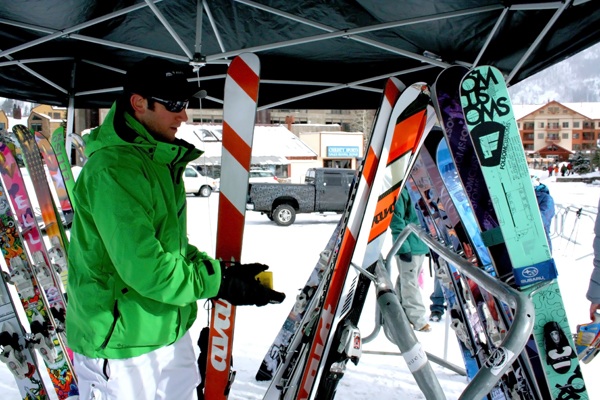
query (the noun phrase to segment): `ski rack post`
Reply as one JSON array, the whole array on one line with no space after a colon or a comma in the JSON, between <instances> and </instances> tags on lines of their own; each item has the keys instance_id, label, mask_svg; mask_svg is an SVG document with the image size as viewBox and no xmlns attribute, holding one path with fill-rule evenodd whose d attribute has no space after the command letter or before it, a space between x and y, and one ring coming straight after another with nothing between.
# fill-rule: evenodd
<instances>
[{"instance_id":1,"label":"ski rack post","mask_svg":"<svg viewBox=\"0 0 600 400\"><path fill-rule=\"evenodd\" d=\"M433 362L462 376L466 376L467 374L466 369L449 362L444 358L435 355L425 351L425 353L429 361ZM378 303L376 303L375 320L375 325L372 333L362 339L362 343L367 343L375 339L385 322L384 318ZM370 351L362 350L363 355L364 354L395 355L401 355L403 353ZM390 266L384 263L384 261L380 258L378 262L384 265L385 272L389 280L390 278ZM394 343L395 339L390 337L391 333L384 330L384 333L387 339ZM401 318L406 318L402 308L402 313L395 316L394 319ZM449 326L450 325L446 324L446 339L447 339ZM393 286L393 282L389 281L392 288ZM445 342L447 347L447 340ZM444 352L446 353L446 348Z\"/></svg>"},{"instance_id":2,"label":"ski rack post","mask_svg":"<svg viewBox=\"0 0 600 400\"><path fill-rule=\"evenodd\" d=\"M583 209L585 208L573 205L565 206L557 204L555 206L557 210L554 218L554 231L550 237L557 237L565 239L567 242L571 242L575 244L582 245L572 238L573 234L576 230L579 222L582 216L590 219L593 223L596 217L596 213ZM574 220L568 236L565 232L566 226L566 221L571 212L575 215L573 216Z\"/></svg>"},{"instance_id":3,"label":"ski rack post","mask_svg":"<svg viewBox=\"0 0 600 400\"><path fill-rule=\"evenodd\" d=\"M505 283L489 275L484 271L476 267L467 260L456 254L438 242L422 229L414 224L408 224L401 233L392 247L386 260L386 265L391 263L393 257L410 233L415 234L441 257L455 267L463 274L468 276L478 285L484 288L494 296L515 310L513 322L501 344L497 347L464 390L459 399L477 399L484 398L493 388L522 352L526 345L533 330L535 312L533 302L527 294L517 291Z\"/></svg>"},{"instance_id":4,"label":"ski rack post","mask_svg":"<svg viewBox=\"0 0 600 400\"><path fill-rule=\"evenodd\" d=\"M392 341L399 349L409 369L422 392L427 400L446 400L444 392L431 366L427 355L418 341L410 323L401 305L393 284L382 266L381 258L375 265L375 273L372 274L356 264L351 265L374 282L378 304L386 324L390 326L389 331ZM401 244L410 232L400 236L398 240Z\"/></svg>"}]
</instances>

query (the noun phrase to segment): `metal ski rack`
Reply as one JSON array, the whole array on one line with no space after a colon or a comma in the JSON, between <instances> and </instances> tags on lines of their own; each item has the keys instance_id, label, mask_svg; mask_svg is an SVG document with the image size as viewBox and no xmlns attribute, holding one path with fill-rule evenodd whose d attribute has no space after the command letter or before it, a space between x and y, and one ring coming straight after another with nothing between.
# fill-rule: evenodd
<instances>
[{"instance_id":1,"label":"metal ski rack","mask_svg":"<svg viewBox=\"0 0 600 400\"><path fill-rule=\"evenodd\" d=\"M451 251L431 237L422 229L414 224L409 224L401 233L389 252L385 262L386 267L390 265L394 256L410 233L414 233L441 257L448 262L453 264L461 273L470 277L475 283L484 288L494 296L515 310L513 322L504 339L500 345L488 359L462 393L459 399L469 399L484 398L493 388L523 350L533 330L534 318L534 306L531 300L527 295L516 290L505 283L489 275L460 256ZM396 296L393 286L385 271L378 265L374 276L356 266L360 270L374 280L378 297L378 303L386 324L390 327L394 339L403 353L420 347ZM418 384L428 373L426 368L430 366L425 359L422 365L426 371L416 370L409 363L409 367ZM436 391L429 388L428 392L422 390L427 399L434 399L443 398L443 392L440 398ZM438 383L437 379L434 374L427 384Z\"/></svg>"},{"instance_id":2,"label":"metal ski rack","mask_svg":"<svg viewBox=\"0 0 600 400\"><path fill-rule=\"evenodd\" d=\"M431 400L441 400L446 398L438 380L421 345L418 341L410 323L401 305L388 274L385 270L380 259L375 268L375 275L357 265L351 264L375 283L377 303L385 321L386 325L390 327L389 332L392 342L397 345L405 361L426 399ZM401 244L408 236L409 231L405 236L403 231L397 241Z\"/></svg>"},{"instance_id":3,"label":"metal ski rack","mask_svg":"<svg viewBox=\"0 0 600 400\"><path fill-rule=\"evenodd\" d=\"M439 357L434 354L425 351L427 358L431 361L462 376L466 376L467 374L466 369L450 362L446 360L446 356L442 357ZM376 304L375 319L375 323L373 331L368 335L362 339L362 343L367 343L375 339L383 326L385 322L381 311L378 304ZM402 355L401 353L372 351L363 350L362 353L365 354L392 355ZM378 262L382 264L384 271L381 272L387 274L388 279L390 279L390 266L386 264L384 260L381 257ZM445 343L447 344L448 339L449 319L446 319L446 324ZM395 342L389 331L384 329L384 333L388 340ZM397 317L406 317L402 310L402 314ZM393 282L390 282L393 288Z\"/></svg>"}]
</instances>

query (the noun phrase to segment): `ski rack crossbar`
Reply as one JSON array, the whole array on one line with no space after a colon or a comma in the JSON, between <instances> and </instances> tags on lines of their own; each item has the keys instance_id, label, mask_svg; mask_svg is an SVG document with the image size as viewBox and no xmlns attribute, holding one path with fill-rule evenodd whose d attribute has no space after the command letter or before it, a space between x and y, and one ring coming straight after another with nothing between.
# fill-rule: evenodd
<instances>
[{"instance_id":1,"label":"ski rack crossbar","mask_svg":"<svg viewBox=\"0 0 600 400\"><path fill-rule=\"evenodd\" d=\"M517 291L505 283L489 275L446 247L431 236L421 228L414 224L408 224L397 238L387 256L385 266L390 266L394 256L410 233L414 233L442 258L457 268L461 273L470 277L475 283L484 288L494 296L515 310L513 322L501 344L487 360L464 390L459 399L480 399L485 397L493 388L522 352L533 330L535 312L533 303L527 294ZM385 323L392 322L389 315L384 312ZM376 275L386 275L377 270ZM387 324L392 328L395 324Z\"/></svg>"},{"instance_id":2,"label":"ski rack crossbar","mask_svg":"<svg viewBox=\"0 0 600 400\"><path fill-rule=\"evenodd\" d=\"M444 358L439 357L429 352L425 351L428 360L435 363L456 373L463 376L467 376L466 369L449 362ZM376 304L375 319L375 325L373 331L367 336L362 338L362 344L367 343L375 339L380 331L384 323L383 316L378 303ZM369 272L354 264L352 264L357 270L366 275L377 285L377 277ZM391 352L371 351L362 350L363 354L396 355L402 355L402 353ZM391 331L384 330L384 334L389 341L394 342ZM390 267L384 265L386 275L390 280ZM394 320L401 317L405 318L405 313L401 316L399 315L394 317ZM377 263L384 264L384 262L381 256ZM393 282L389 281L388 284L393 286ZM446 343L448 334L446 330Z\"/></svg>"}]
</instances>

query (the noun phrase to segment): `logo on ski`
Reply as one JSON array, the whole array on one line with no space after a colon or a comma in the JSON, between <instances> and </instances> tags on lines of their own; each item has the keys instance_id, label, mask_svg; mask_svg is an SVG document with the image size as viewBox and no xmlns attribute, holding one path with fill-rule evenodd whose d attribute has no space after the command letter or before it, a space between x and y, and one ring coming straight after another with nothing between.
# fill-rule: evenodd
<instances>
[{"instance_id":1,"label":"logo on ski","mask_svg":"<svg viewBox=\"0 0 600 400\"><path fill-rule=\"evenodd\" d=\"M486 367L490 369L493 374L496 375L500 373L506 364L509 359L513 356L513 353L507 349L502 347L497 347L486 361Z\"/></svg>"},{"instance_id":2,"label":"logo on ski","mask_svg":"<svg viewBox=\"0 0 600 400\"><path fill-rule=\"evenodd\" d=\"M524 277L530 279L535 277L539 274L539 270L537 268L533 267L530 267L523 269L522 272L521 272Z\"/></svg>"},{"instance_id":3,"label":"logo on ski","mask_svg":"<svg viewBox=\"0 0 600 400\"><path fill-rule=\"evenodd\" d=\"M225 371L227 367L227 363L226 360L228 352L228 332L231 326L231 317L232 305L225 301L219 299L217 302L221 305L216 310L213 322L213 328L216 333L212 341L210 361L211 365L218 371Z\"/></svg>"},{"instance_id":4,"label":"logo on ski","mask_svg":"<svg viewBox=\"0 0 600 400\"><path fill-rule=\"evenodd\" d=\"M477 152L481 165L487 167L495 167L499 165L501 169L505 166L507 149L504 142L505 136L505 128L501 123L490 121L482 123L474 128L471 132L474 146Z\"/></svg>"},{"instance_id":5,"label":"logo on ski","mask_svg":"<svg viewBox=\"0 0 600 400\"><path fill-rule=\"evenodd\" d=\"M331 325L335 315L332 311L330 306L328 304L321 315L321 319L319 325L318 337L316 338L317 342L316 350L308 366L309 370L308 378L307 379L299 394L299 399L308 399L314 382L326 342L329 329L331 329Z\"/></svg>"},{"instance_id":6,"label":"logo on ski","mask_svg":"<svg viewBox=\"0 0 600 400\"><path fill-rule=\"evenodd\" d=\"M468 124L472 126L477 125L496 118L505 116L511 112L510 103L507 97L492 97L488 92L492 83L492 87L499 85L499 79L495 76L494 71L490 68L479 68L466 75L462 82L461 87L462 105L465 118Z\"/></svg>"}]
</instances>

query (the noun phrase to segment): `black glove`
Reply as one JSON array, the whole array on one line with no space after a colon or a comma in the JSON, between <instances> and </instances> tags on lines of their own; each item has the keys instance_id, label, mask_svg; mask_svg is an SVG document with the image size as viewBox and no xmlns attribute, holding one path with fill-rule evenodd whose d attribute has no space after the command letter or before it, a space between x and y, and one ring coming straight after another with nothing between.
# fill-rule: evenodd
<instances>
[{"instance_id":1,"label":"black glove","mask_svg":"<svg viewBox=\"0 0 600 400\"><path fill-rule=\"evenodd\" d=\"M399 257L402 261L410 263L412 260L412 256L411 252L407 252L409 253L403 253L399 254Z\"/></svg>"},{"instance_id":2,"label":"black glove","mask_svg":"<svg viewBox=\"0 0 600 400\"><path fill-rule=\"evenodd\" d=\"M217 297L223 299L236 306L249 305L263 306L270 303L275 304L281 303L285 298L285 294L280 292L275 291L262 285L255 276L268 269L267 265L255 263L249 264L241 264L237 263L231 264L221 262L222 280Z\"/></svg>"}]
</instances>

